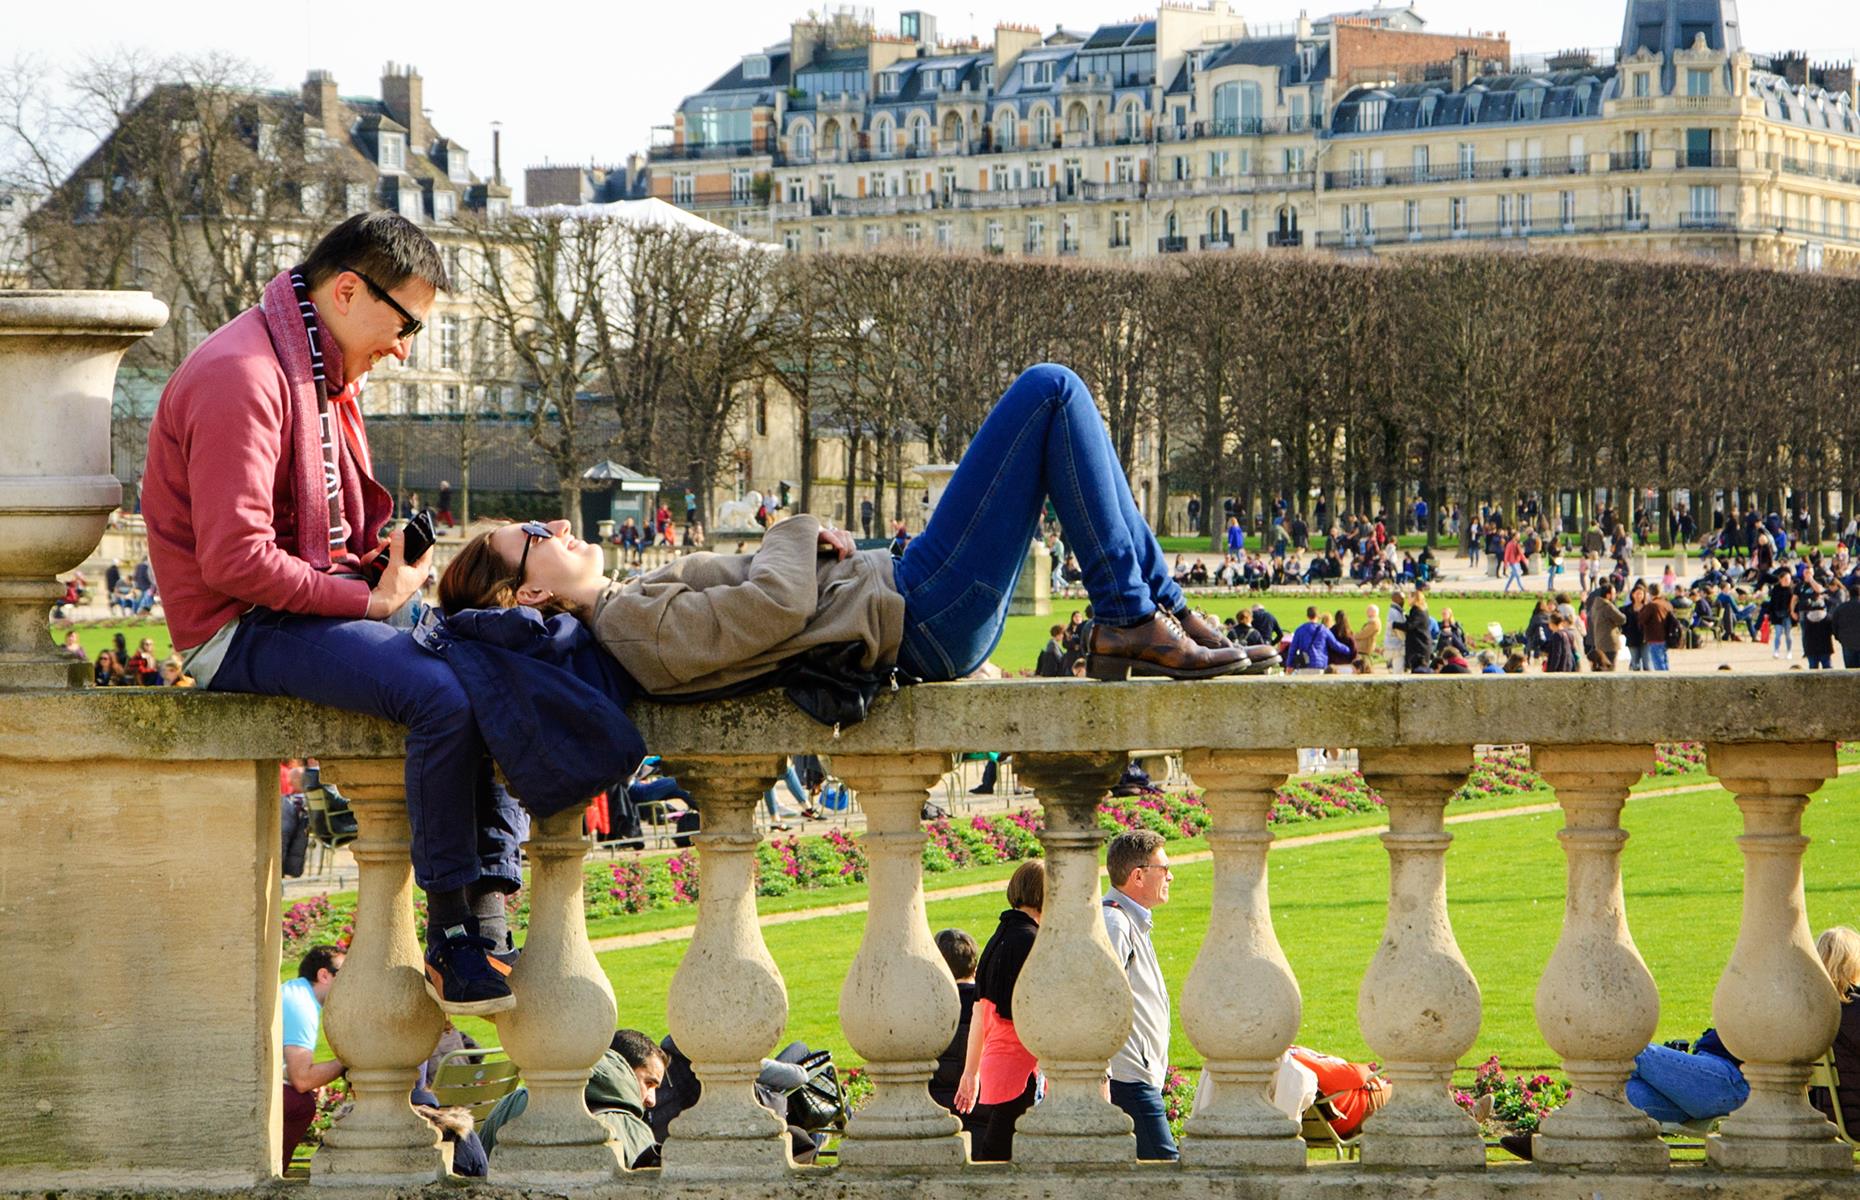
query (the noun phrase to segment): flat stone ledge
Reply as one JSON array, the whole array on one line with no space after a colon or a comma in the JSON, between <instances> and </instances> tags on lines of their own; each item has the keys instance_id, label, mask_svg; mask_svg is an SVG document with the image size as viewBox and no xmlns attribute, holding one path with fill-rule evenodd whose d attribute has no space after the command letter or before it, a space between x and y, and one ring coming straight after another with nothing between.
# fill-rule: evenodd
<instances>
[{"instance_id":1,"label":"flat stone ledge","mask_svg":"<svg viewBox=\"0 0 1860 1200\"><path fill-rule=\"evenodd\" d=\"M1092 1192L1106 1196L1123 1192L1150 1200L1565 1200L1599 1195L1615 1200L1846 1200L1860 1199L1860 1175L1824 1176L1732 1174L1697 1164L1682 1164L1659 1176L1547 1170L1528 1164L1504 1164L1484 1171L1437 1174L1368 1169L1348 1163L1315 1165L1300 1174L1183 1169L1162 1163L1075 1171L1039 1171L1020 1166L975 1166L945 1174L914 1174L906 1170L803 1168L792 1178L763 1184L742 1181L666 1183L656 1171L631 1174L621 1182L581 1188L475 1184L396 1189L361 1187L341 1189L342 1200L531 1200L548 1195L594 1200L1062 1200ZM61 1188L56 1200L224 1200L228 1192L157 1187ZM280 1181L240 1192L257 1200L303 1200L314 1193L305 1182ZM8 1191L9 1182L0 1175L0 1200L46 1200L47 1190Z\"/></svg>"},{"instance_id":2,"label":"flat stone ledge","mask_svg":"<svg viewBox=\"0 0 1860 1200\"><path fill-rule=\"evenodd\" d=\"M806 718L778 693L695 705L637 704L633 714L653 752L672 758L694 754L959 752L981 747L1026 753L1138 747L1272 749L1325 745L1363 747L1447 744L1649 744L1674 741L1807 742L1860 739L1860 672L1804 672L1756 676L1591 675L1389 678L1269 676L1196 682L1151 681L1110 684L1065 679L921 685L881 697L868 721L839 734ZM0 694L0 760L80 761L139 756L157 761L256 760L287 757L313 749L322 758L392 758L403 754L402 732L390 723L293 700L185 690L86 689Z\"/></svg>"}]
</instances>

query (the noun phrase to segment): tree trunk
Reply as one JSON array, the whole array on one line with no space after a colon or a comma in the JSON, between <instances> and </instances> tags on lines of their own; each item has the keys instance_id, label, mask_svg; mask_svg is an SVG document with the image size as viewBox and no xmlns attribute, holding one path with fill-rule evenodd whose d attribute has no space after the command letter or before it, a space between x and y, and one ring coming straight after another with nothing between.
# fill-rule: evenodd
<instances>
[{"instance_id":1,"label":"tree trunk","mask_svg":"<svg viewBox=\"0 0 1860 1200\"><path fill-rule=\"evenodd\" d=\"M558 484L562 516L569 524L571 533L578 538L583 536L580 502L581 489L579 474L570 469L568 473L559 473Z\"/></svg>"},{"instance_id":2,"label":"tree trunk","mask_svg":"<svg viewBox=\"0 0 1860 1200\"><path fill-rule=\"evenodd\" d=\"M863 531L857 485L858 464L860 440L856 427L849 427L844 442L845 478L844 482L846 517L846 523L849 528L858 527ZM879 516L874 512L875 525L874 534L878 534Z\"/></svg>"}]
</instances>

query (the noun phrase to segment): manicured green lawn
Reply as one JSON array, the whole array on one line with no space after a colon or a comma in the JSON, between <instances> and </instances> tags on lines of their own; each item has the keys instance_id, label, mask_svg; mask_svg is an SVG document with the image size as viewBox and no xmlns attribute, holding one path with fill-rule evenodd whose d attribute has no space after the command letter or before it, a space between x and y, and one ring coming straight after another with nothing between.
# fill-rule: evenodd
<instances>
[{"instance_id":1,"label":"manicured green lawn","mask_svg":"<svg viewBox=\"0 0 1860 1200\"><path fill-rule=\"evenodd\" d=\"M1353 588L1340 588L1330 595L1280 595L1200 597L1190 596L1191 604L1210 610L1225 620L1241 608L1262 605L1289 631L1304 621L1307 608L1314 605L1322 612L1344 611L1355 628L1364 621L1366 606L1373 602L1386 625L1389 593L1362 593ZM1009 674L1032 669L1053 625L1067 625L1072 612L1084 610L1086 600L1054 599L1051 616L1009 616L1001 641L990 659ZM1474 644L1484 637L1487 624L1498 620L1507 632L1520 632L1528 621L1537 593L1528 598L1481 596L1457 599L1437 596L1430 598L1430 612L1438 619L1443 609L1451 609ZM1575 590L1572 578L1569 591Z\"/></svg>"},{"instance_id":2,"label":"manicured green lawn","mask_svg":"<svg viewBox=\"0 0 1860 1200\"><path fill-rule=\"evenodd\" d=\"M123 634L129 651L133 654L143 638L153 638L158 658L165 658L172 653L172 645L166 625L162 622L134 621L125 620L119 623L78 627L79 640L86 650L87 657L93 661L102 650L113 647L113 635L119 632ZM62 645L66 633L64 629L54 627L49 631L53 641Z\"/></svg>"},{"instance_id":3,"label":"manicured green lawn","mask_svg":"<svg viewBox=\"0 0 1860 1200\"><path fill-rule=\"evenodd\" d=\"M1166 553L1210 553L1210 541L1205 535L1190 536L1161 536L1158 540ZM1425 533L1407 533L1397 536L1397 546L1404 549L1419 549L1426 545ZM1435 552L1441 555L1457 553L1457 540L1454 536L1443 535ZM1262 550L1270 547L1262 546L1262 538L1256 533L1247 535L1246 546L1251 550ZM1315 532L1312 536L1312 546L1319 546L1323 544Z\"/></svg>"},{"instance_id":4,"label":"manicured green lawn","mask_svg":"<svg viewBox=\"0 0 1860 1200\"><path fill-rule=\"evenodd\" d=\"M1630 839L1623 856L1631 929L1662 991L1659 1038L1693 1037L1710 1022L1710 997L1735 941L1741 903L1740 819L1728 793L1716 791L1634 801L1625 812ZM1484 992L1484 1020L1467 1065L1497 1053L1508 1068L1549 1065L1556 1060L1537 1032L1532 1006L1537 980L1559 935L1565 863L1555 835L1562 818L1553 812L1458 825L1447 861L1451 913L1458 940ZM1271 861L1275 928L1305 992L1301 1042L1357 1058L1372 1056L1356 1027L1356 989L1380 939L1386 907L1387 857L1375 837L1278 850ZM791 1014L786 1036L829 1048L845 1062L858 1061L838 1030L838 991L864 928L863 913L768 927L765 939L788 984ZM1813 841L1805 862L1811 928L1860 920L1860 881L1852 877L1844 847L1860 837L1860 776L1832 782L1810 806L1804 824ZM686 943L672 942L601 955L620 1002L622 1021L657 1034L665 1030L665 996ZM1158 913L1158 955L1177 998L1209 922L1212 864L1196 862L1178 870L1171 904ZM958 926L985 940L1003 903L993 894L931 903L931 927ZM1171 1058L1186 1066L1200 1063L1177 1020ZM1542 799L1536 795L1506 798L1516 804Z\"/></svg>"}]
</instances>

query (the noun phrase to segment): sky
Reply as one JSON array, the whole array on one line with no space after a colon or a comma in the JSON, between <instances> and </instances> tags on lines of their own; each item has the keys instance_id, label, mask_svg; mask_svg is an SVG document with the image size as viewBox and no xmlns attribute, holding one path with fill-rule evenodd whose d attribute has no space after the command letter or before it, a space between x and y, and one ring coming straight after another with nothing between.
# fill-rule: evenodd
<instances>
[{"instance_id":1,"label":"sky","mask_svg":"<svg viewBox=\"0 0 1860 1200\"><path fill-rule=\"evenodd\" d=\"M215 48L248 59L278 87L297 88L310 68L330 69L344 95L377 96L383 63L413 63L424 77L426 104L436 127L471 151L474 171L488 175L492 122L502 122L505 180L520 191L524 166L618 161L649 144L654 126L668 124L679 101L726 71L741 55L787 38L789 21L807 13L808 0L786 6L766 0L559 0L533 9L521 2L400 5L373 0L275 0L262 4L224 0L88 0L80 17L60 5L0 0L0 72L22 54L68 71L91 49L141 47L161 54ZM1416 0L1431 32L1502 29L1519 53L1616 44L1626 0ZM1745 45L1760 51L1805 50L1818 60L1860 58L1860 4L1853 0L1743 0ZM1078 29L1126 19L1145 9L1142 0L954 0L953 6L922 0L946 40L976 34L990 42L996 21ZM1234 10L1250 23L1277 24L1297 18L1300 0L1234 1ZM879 28L896 29L898 6L873 6ZM93 38L73 37L77 21ZM1338 9L1374 0L1341 0ZM1314 16L1334 6L1312 5Z\"/></svg>"}]
</instances>

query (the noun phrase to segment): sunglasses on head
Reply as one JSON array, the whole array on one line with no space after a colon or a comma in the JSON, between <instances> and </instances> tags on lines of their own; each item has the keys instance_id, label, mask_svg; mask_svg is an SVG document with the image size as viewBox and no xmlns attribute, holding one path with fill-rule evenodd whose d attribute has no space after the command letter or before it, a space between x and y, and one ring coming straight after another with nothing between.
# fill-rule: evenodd
<instances>
[{"instance_id":1,"label":"sunglasses on head","mask_svg":"<svg viewBox=\"0 0 1860 1200\"><path fill-rule=\"evenodd\" d=\"M519 560L519 567L516 577L518 585L521 586L525 573L528 553L536 540L553 538L556 532L540 521L526 521L519 525L519 529L526 535L525 545Z\"/></svg>"},{"instance_id":2,"label":"sunglasses on head","mask_svg":"<svg viewBox=\"0 0 1860 1200\"><path fill-rule=\"evenodd\" d=\"M388 291L365 274L351 267L345 269L358 277L375 297L390 306L403 320L403 324L397 336L399 340L407 340L417 335L423 328L423 321L410 313L390 295Z\"/></svg>"}]
</instances>

